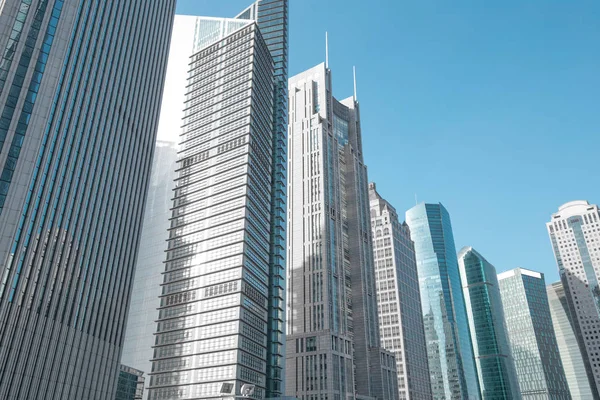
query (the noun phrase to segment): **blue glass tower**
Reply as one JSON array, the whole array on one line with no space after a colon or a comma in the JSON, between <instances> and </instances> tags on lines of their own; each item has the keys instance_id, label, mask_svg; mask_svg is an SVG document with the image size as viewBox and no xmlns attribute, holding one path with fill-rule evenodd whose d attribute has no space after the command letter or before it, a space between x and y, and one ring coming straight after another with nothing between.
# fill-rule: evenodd
<instances>
[{"instance_id":1,"label":"blue glass tower","mask_svg":"<svg viewBox=\"0 0 600 400\"><path fill-rule=\"evenodd\" d=\"M516 400L521 398L515 367L510 348L496 269L484 257L471 247L465 247L459 253L459 266L469 322L478 377L481 391L482 399L507 400Z\"/></svg>"},{"instance_id":2,"label":"blue glass tower","mask_svg":"<svg viewBox=\"0 0 600 400\"><path fill-rule=\"evenodd\" d=\"M437 399L479 399L480 395L475 366L464 299L462 291L455 246L449 213L442 204L419 204L406 212L406 221L409 226L415 246L426 338L433 397Z\"/></svg>"},{"instance_id":3,"label":"blue glass tower","mask_svg":"<svg viewBox=\"0 0 600 400\"><path fill-rule=\"evenodd\" d=\"M110 399L114 397L153 152L175 5L175 1L119 0L108 1L36 0L2 0L0 8L0 399Z\"/></svg>"}]
</instances>

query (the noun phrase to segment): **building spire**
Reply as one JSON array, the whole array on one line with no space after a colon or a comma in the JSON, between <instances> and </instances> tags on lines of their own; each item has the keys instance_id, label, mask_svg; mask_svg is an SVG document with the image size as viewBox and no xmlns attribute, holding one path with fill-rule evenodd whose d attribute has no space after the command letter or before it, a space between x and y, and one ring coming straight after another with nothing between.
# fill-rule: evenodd
<instances>
[{"instance_id":1,"label":"building spire","mask_svg":"<svg viewBox=\"0 0 600 400\"><path fill-rule=\"evenodd\" d=\"M356 68L357 67L353 66L353 70L354 88L354 100L356 103L357 99L357 90L356 73Z\"/></svg>"},{"instance_id":2,"label":"building spire","mask_svg":"<svg viewBox=\"0 0 600 400\"><path fill-rule=\"evenodd\" d=\"M326 30L326 62L325 62L327 70L329 67L329 54L328 37L328 32Z\"/></svg>"}]
</instances>

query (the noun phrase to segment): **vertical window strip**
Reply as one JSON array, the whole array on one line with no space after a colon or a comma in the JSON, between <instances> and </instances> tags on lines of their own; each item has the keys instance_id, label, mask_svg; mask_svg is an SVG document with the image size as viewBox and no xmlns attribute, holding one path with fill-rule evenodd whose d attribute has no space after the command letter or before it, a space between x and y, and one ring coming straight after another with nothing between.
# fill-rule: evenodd
<instances>
[{"instance_id":1,"label":"vertical window strip","mask_svg":"<svg viewBox=\"0 0 600 400\"><path fill-rule=\"evenodd\" d=\"M20 40L23 28L28 15L32 0L22 0L19 6L19 10L17 14L5 49L1 60L0 61L0 94L1 94L8 76L8 73L12 64L14 54L16 53L16 49Z\"/></svg>"}]
</instances>

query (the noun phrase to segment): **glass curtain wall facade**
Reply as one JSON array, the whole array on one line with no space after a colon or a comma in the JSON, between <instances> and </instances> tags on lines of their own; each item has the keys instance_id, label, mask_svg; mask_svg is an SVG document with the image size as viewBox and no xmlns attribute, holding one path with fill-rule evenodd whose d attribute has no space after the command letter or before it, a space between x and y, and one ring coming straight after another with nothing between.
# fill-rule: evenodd
<instances>
[{"instance_id":1,"label":"glass curtain wall facade","mask_svg":"<svg viewBox=\"0 0 600 400\"><path fill-rule=\"evenodd\" d=\"M0 7L0 267L0 399L105 399L114 398L147 189L149 180L174 11L175 1L148 2L144 0L86 1L43 0L5 0Z\"/></svg>"},{"instance_id":2,"label":"glass curtain wall facade","mask_svg":"<svg viewBox=\"0 0 600 400\"><path fill-rule=\"evenodd\" d=\"M239 394L241 386L246 383L257 385L252 397L259 398L279 393L273 390L281 387L280 362L269 368L272 359L283 358L283 325L276 322L281 315L272 308L282 306L283 282L275 279L284 273L273 268L281 252L274 253L274 245L284 247L273 227L280 225L272 219L284 216L273 212L275 157L279 154L274 145L276 133L275 111L277 107L275 63L259 25L254 19L198 18L195 39L197 53L191 59L174 201L150 388L150 399L221 398L222 383L231 384L231 396Z\"/></svg>"},{"instance_id":3,"label":"glass curtain wall facade","mask_svg":"<svg viewBox=\"0 0 600 400\"><path fill-rule=\"evenodd\" d=\"M369 183L369 189L375 273L380 332L382 347L395 353L398 379L399 399L424 400L432 399L426 344L414 244L410 237L410 231L406 223L400 223L395 208L379 195L374 183Z\"/></svg>"},{"instance_id":4,"label":"glass curtain wall facade","mask_svg":"<svg viewBox=\"0 0 600 400\"><path fill-rule=\"evenodd\" d=\"M173 28L156 142L150 181L133 287L121 362L145 373L151 372L156 326L163 278L165 255L173 203L173 183L176 177L176 164L178 156L178 146L184 103L190 57L194 52L196 24L198 17L176 15ZM149 392L145 389L142 399L147 400ZM149 379L144 383L149 386Z\"/></svg>"},{"instance_id":5,"label":"glass curtain wall facade","mask_svg":"<svg viewBox=\"0 0 600 400\"><path fill-rule=\"evenodd\" d=\"M466 306L481 394L483 400L491 399L498 400L504 399L508 400L521 398L515 367L510 348L496 271L495 267L491 264L479 253L471 247L465 247L458 254L459 267Z\"/></svg>"},{"instance_id":6,"label":"glass curtain wall facade","mask_svg":"<svg viewBox=\"0 0 600 400\"><path fill-rule=\"evenodd\" d=\"M592 392L595 398L600 398L600 343L596 337L600 326L600 247L598 243L600 239L600 211L596 205L592 205L585 201L572 201L561 206L546 225L550 237L562 284L565 290L565 297L571 319L572 326L579 346Z\"/></svg>"},{"instance_id":7,"label":"glass curtain wall facade","mask_svg":"<svg viewBox=\"0 0 600 400\"><path fill-rule=\"evenodd\" d=\"M144 383L145 379L143 376L143 372L122 364L120 368L116 394L114 398L116 400L142 400L144 393Z\"/></svg>"},{"instance_id":8,"label":"glass curtain wall facade","mask_svg":"<svg viewBox=\"0 0 600 400\"><path fill-rule=\"evenodd\" d=\"M583 360L573 326L572 318L569 310L565 292L562 282L559 281L547 286L547 291L551 315L557 343L570 392L573 399L594 399L587 376L585 364Z\"/></svg>"},{"instance_id":9,"label":"glass curtain wall facade","mask_svg":"<svg viewBox=\"0 0 600 400\"><path fill-rule=\"evenodd\" d=\"M415 247L428 356L433 397L437 399L479 399L480 395L465 305L461 285L455 246L449 212L440 204L428 204L422 203L407 211L406 218Z\"/></svg>"},{"instance_id":10,"label":"glass curtain wall facade","mask_svg":"<svg viewBox=\"0 0 600 400\"><path fill-rule=\"evenodd\" d=\"M274 66L273 116L271 191L271 200L270 207L271 223L269 271L268 324L269 328L267 352L267 380L266 397L279 397L285 392L284 383L285 345L285 304L286 232L286 218L287 152L288 112L288 83L289 9L288 0L258 0L237 17L256 20L272 59Z\"/></svg>"},{"instance_id":11,"label":"glass curtain wall facade","mask_svg":"<svg viewBox=\"0 0 600 400\"><path fill-rule=\"evenodd\" d=\"M332 96L330 71L323 63L289 79L290 120L289 124L288 245L288 266L286 395L297 397L318 395L320 399L340 400L364 396L396 399L398 394L394 356L380 347L369 211L367 174L363 161L358 103L354 97L340 102Z\"/></svg>"},{"instance_id":12,"label":"glass curtain wall facade","mask_svg":"<svg viewBox=\"0 0 600 400\"><path fill-rule=\"evenodd\" d=\"M567 400L571 399L555 336L543 274L520 268L498 274L499 285L509 339L517 373L522 399L543 400Z\"/></svg>"}]
</instances>

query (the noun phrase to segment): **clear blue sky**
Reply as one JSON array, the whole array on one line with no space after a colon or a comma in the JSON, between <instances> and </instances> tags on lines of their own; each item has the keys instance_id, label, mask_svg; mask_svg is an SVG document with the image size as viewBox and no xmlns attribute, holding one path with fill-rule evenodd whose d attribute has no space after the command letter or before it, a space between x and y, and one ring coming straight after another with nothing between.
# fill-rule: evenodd
<instances>
[{"instance_id":1,"label":"clear blue sky","mask_svg":"<svg viewBox=\"0 0 600 400\"><path fill-rule=\"evenodd\" d=\"M359 100L361 104L363 138L370 179L377 182L379 191L402 213L414 205L416 193L419 201L442 202L451 213L457 250L466 245L473 246L501 271L519 266L544 272L548 283L557 279L557 270L544 224L561 204L578 198L600 203L600 2L596 0L559 1L555 0L459 1L345 0L290 0L290 74L295 74L324 61L324 37L327 30L330 38L330 66L334 75L334 94L341 99L352 94L352 65L357 67ZM234 15L251 0L179 0L178 13L219 16Z\"/></svg>"}]
</instances>

